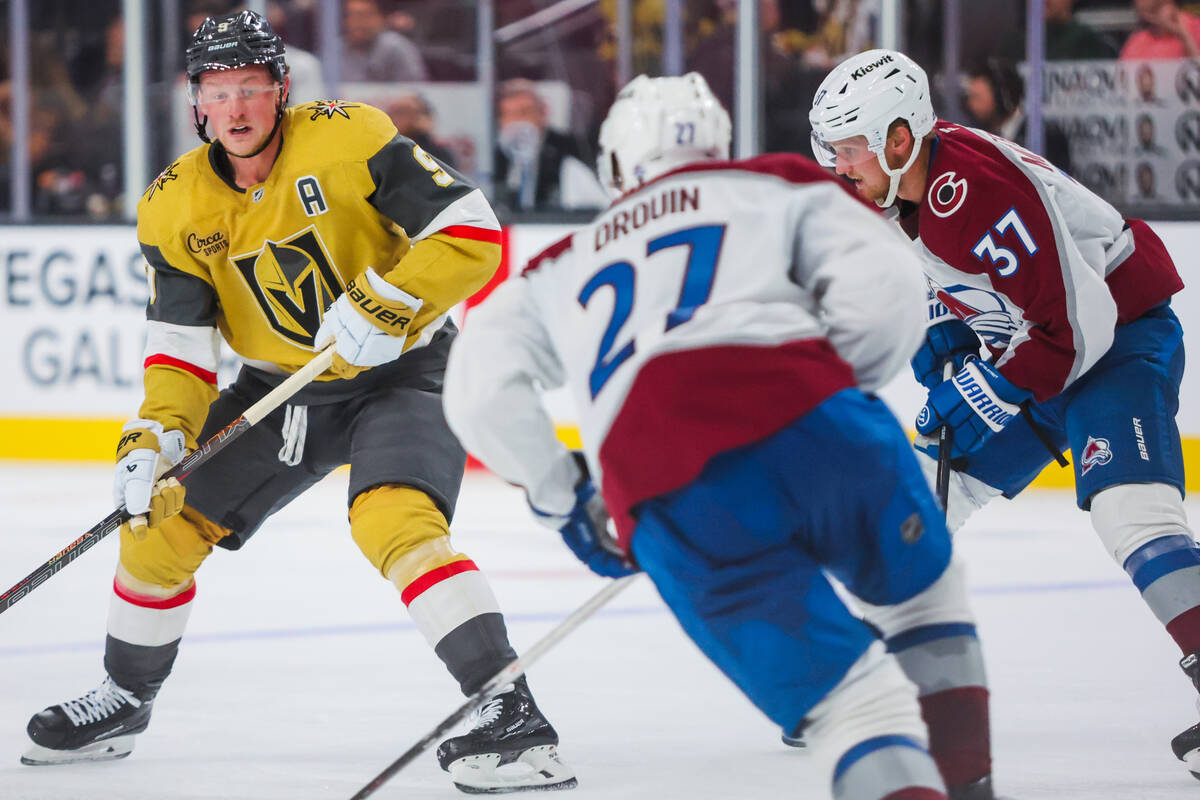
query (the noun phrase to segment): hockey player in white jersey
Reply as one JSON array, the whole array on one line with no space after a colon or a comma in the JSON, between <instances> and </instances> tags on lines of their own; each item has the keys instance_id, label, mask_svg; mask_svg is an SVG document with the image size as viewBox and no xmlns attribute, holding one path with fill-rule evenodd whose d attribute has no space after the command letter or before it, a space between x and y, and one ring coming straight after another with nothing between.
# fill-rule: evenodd
<instances>
[{"instance_id":1,"label":"hockey player in white jersey","mask_svg":"<svg viewBox=\"0 0 1200 800\"><path fill-rule=\"evenodd\" d=\"M924 435L947 423L953 430L954 473L948 507L951 530L994 496L1014 497L1069 445L1073 453L1078 507L1087 511L1106 550L1125 571L1183 653L1182 668L1200 689L1200 550L1187 523L1183 504L1184 468L1176 416L1184 356L1181 326L1169 303L1183 283L1161 240L1143 220L1122 218L1116 209L1038 155L994 135L936 119L923 69L900 52L877 49L849 58L831 72L816 93L810 117L817 158L854 183L861 196L889 209L915 244L930 286L929 330L912 368L930 393L916 424ZM1200 728L1197 724L1172 740L1174 753L1200 778ZM938 446L928 438L921 440L923 466L932 474ZM946 362L958 370L951 381L941 380Z\"/></svg>"},{"instance_id":2,"label":"hockey player in white jersey","mask_svg":"<svg viewBox=\"0 0 1200 800\"><path fill-rule=\"evenodd\" d=\"M467 448L503 478L524 488L533 509L593 571L612 577L643 568L689 635L764 713L792 735L800 731L829 765L838 800L927 800L948 797L991 798L986 685L973 620L942 516L900 426L872 392L892 377L913 354L923 335L924 285L915 256L892 226L808 160L788 154L727 162L730 120L698 73L682 77L637 78L621 91L601 129L600 172L618 200L589 225L547 248L473 312L450 357L444 396L448 420ZM537 390L567 385L577 406L586 458L575 458L558 440ZM837 598L826 570L875 607L888 626L896 656ZM945 691L931 719L897 661L907 669L939 676ZM615 542L606 531L610 513L618 533Z\"/></svg>"}]
</instances>

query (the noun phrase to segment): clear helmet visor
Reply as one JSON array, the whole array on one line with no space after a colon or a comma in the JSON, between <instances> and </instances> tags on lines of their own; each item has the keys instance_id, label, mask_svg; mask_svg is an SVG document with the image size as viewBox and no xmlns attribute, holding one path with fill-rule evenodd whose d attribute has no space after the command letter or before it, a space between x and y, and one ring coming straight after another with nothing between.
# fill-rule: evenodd
<instances>
[{"instance_id":1,"label":"clear helmet visor","mask_svg":"<svg viewBox=\"0 0 1200 800\"><path fill-rule=\"evenodd\" d=\"M869 161L878 159L876 153L868 147L866 137L858 136L847 139L827 141L814 130L811 135L811 147L816 159L822 166L831 168L840 167L853 169Z\"/></svg>"},{"instance_id":2,"label":"clear helmet visor","mask_svg":"<svg viewBox=\"0 0 1200 800\"><path fill-rule=\"evenodd\" d=\"M189 82L187 86L189 102L203 113L208 109L223 107L237 101L248 103L268 94L276 93L283 87L278 83L257 83L234 85L217 83L205 85L198 82Z\"/></svg>"}]
</instances>

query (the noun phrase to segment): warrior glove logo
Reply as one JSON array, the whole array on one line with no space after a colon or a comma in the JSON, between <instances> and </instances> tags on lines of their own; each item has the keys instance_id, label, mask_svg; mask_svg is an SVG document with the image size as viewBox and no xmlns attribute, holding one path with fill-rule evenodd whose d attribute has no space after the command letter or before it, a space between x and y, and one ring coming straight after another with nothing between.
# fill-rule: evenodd
<instances>
[{"instance_id":1,"label":"warrior glove logo","mask_svg":"<svg viewBox=\"0 0 1200 800\"><path fill-rule=\"evenodd\" d=\"M310 227L280 242L267 241L260 250L231 258L272 328L290 342L311 348L324 311L342 291L341 282L315 228Z\"/></svg>"},{"instance_id":2,"label":"warrior glove logo","mask_svg":"<svg viewBox=\"0 0 1200 800\"><path fill-rule=\"evenodd\" d=\"M1104 438L1095 438L1089 435L1081 459L1081 476L1087 474L1093 467L1107 464L1113 459L1109 441Z\"/></svg>"},{"instance_id":3,"label":"warrior glove logo","mask_svg":"<svg viewBox=\"0 0 1200 800\"><path fill-rule=\"evenodd\" d=\"M973 364L969 364L952 377L956 388L972 409L993 431L998 432L1004 428L1018 411L1019 407L1004 401L998 397L979 376L977 367Z\"/></svg>"}]
</instances>

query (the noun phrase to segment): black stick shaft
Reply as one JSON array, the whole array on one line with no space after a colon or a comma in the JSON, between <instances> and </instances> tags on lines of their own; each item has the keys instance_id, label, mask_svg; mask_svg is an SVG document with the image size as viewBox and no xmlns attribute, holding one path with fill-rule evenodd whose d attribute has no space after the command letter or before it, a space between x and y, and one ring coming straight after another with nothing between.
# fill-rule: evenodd
<instances>
[{"instance_id":1,"label":"black stick shaft","mask_svg":"<svg viewBox=\"0 0 1200 800\"><path fill-rule=\"evenodd\" d=\"M938 497L942 505L944 516L948 515L948 504L949 484L951 469L951 452L953 440L953 434L949 424L944 424L939 430L939 443L936 482L936 489ZM944 379L949 380L953 373L953 363L947 363L944 368Z\"/></svg>"}]
</instances>

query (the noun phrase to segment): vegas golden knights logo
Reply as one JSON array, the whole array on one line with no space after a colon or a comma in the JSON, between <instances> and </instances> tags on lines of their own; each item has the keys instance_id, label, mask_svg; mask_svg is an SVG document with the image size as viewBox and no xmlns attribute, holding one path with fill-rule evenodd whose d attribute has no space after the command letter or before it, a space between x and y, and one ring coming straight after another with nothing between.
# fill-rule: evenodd
<instances>
[{"instance_id":1,"label":"vegas golden knights logo","mask_svg":"<svg viewBox=\"0 0 1200 800\"><path fill-rule=\"evenodd\" d=\"M344 290L324 247L314 228L310 227L280 242L267 241L259 251L230 258L233 264L238 268L273 329L289 341L311 348L324 311Z\"/></svg>"}]
</instances>

